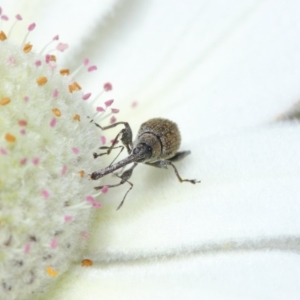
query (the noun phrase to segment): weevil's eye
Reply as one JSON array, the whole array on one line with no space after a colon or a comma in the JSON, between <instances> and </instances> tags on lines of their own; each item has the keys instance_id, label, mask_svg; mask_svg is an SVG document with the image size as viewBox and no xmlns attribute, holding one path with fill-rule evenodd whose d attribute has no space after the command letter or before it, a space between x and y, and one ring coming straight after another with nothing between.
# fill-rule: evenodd
<instances>
[{"instance_id":1,"label":"weevil's eye","mask_svg":"<svg viewBox=\"0 0 300 300\"><path fill-rule=\"evenodd\" d=\"M134 147L133 154L138 154L140 152L140 148L136 147L135 149Z\"/></svg>"}]
</instances>

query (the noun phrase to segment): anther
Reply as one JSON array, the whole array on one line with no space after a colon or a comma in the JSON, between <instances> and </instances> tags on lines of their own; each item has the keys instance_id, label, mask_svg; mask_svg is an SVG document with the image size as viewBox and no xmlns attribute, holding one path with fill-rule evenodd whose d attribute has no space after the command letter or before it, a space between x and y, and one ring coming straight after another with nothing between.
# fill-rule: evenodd
<instances>
[{"instance_id":1,"label":"anther","mask_svg":"<svg viewBox=\"0 0 300 300\"><path fill-rule=\"evenodd\" d=\"M33 47L34 46L29 43L28 43L24 45L23 50L24 53L29 53L32 49Z\"/></svg>"},{"instance_id":2,"label":"anther","mask_svg":"<svg viewBox=\"0 0 300 300\"><path fill-rule=\"evenodd\" d=\"M55 116L60 117L61 115L61 111L57 108L53 108L52 111L53 112Z\"/></svg>"},{"instance_id":3,"label":"anther","mask_svg":"<svg viewBox=\"0 0 300 300\"><path fill-rule=\"evenodd\" d=\"M11 99L7 97L0 100L0 105L4 106L5 105L9 104L11 101Z\"/></svg>"},{"instance_id":4,"label":"anther","mask_svg":"<svg viewBox=\"0 0 300 300\"><path fill-rule=\"evenodd\" d=\"M48 80L47 79L45 76L41 76L43 77L39 77L36 81L39 86L42 86L46 84Z\"/></svg>"}]
</instances>

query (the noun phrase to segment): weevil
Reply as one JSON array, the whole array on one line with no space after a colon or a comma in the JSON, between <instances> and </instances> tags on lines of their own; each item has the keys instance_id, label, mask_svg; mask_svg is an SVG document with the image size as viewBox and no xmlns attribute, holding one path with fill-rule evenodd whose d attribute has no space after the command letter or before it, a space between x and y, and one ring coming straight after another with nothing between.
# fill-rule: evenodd
<instances>
[{"instance_id":1,"label":"weevil","mask_svg":"<svg viewBox=\"0 0 300 300\"><path fill-rule=\"evenodd\" d=\"M113 128L119 125L124 125L125 128L119 132L111 146L105 146L98 148L106 151L99 154L93 152L94 158L104 155L109 155L112 150L117 148L121 148L119 153L109 166L103 169L96 171L91 174L91 179L96 180L108 174L112 173L122 180L117 184L107 186L110 188L119 186L127 182L130 186L123 198L117 209L117 210L121 208L129 191L133 188L133 184L129 180L136 166L140 163L160 168L172 167L177 177L180 182L188 182L195 184L201 182L194 179L183 179L179 174L177 169L173 163L182 159L191 153L190 151L183 151L177 152L180 146L181 140L181 136L177 124L169 120L161 118L153 118L143 123L138 132L137 137L133 143L132 138L132 131L128 122L119 122L103 127L96 123L94 124L102 130L105 130ZM113 163L125 147L127 149L128 157L114 164ZM134 164L120 175L113 172L132 163ZM115 146L119 138L124 146ZM98 190L103 188L103 186L94 187Z\"/></svg>"}]
</instances>

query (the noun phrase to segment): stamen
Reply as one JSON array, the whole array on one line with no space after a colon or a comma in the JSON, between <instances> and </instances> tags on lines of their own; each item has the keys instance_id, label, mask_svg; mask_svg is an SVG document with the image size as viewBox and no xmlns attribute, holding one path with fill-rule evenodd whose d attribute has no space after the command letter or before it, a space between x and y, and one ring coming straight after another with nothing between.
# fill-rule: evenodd
<instances>
[{"instance_id":1,"label":"stamen","mask_svg":"<svg viewBox=\"0 0 300 300\"><path fill-rule=\"evenodd\" d=\"M55 116L60 117L61 115L61 111L57 108L53 108L52 111L55 115Z\"/></svg>"},{"instance_id":2,"label":"stamen","mask_svg":"<svg viewBox=\"0 0 300 300\"><path fill-rule=\"evenodd\" d=\"M3 31L0 31L0 40L3 41L7 39L7 37Z\"/></svg>"},{"instance_id":3,"label":"stamen","mask_svg":"<svg viewBox=\"0 0 300 300\"><path fill-rule=\"evenodd\" d=\"M32 49L33 47L34 46L29 43L28 43L24 45L23 50L24 53L29 53Z\"/></svg>"},{"instance_id":4,"label":"stamen","mask_svg":"<svg viewBox=\"0 0 300 300\"><path fill-rule=\"evenodd\" d=\"M70 70L68 69L61 69L60 72L61 75L66 76L70 74Z\"/></svg>"},{"instance_id":5,"label":"stamen","mask_svg":"<svg viewBox=\"0 0 300 300\"><path fill-rule=\"evenodd\" d=\"M11 99L7 97L0 100L0 105L4 106L5 105L9 104L11 101Z\"/></svg>"},{"instance_id":6,"label":"stamen","mask_svg":"<svg viewBox=\"0 0 300 300\"><path fill-rule=\"evenodd\" d=\"M8 33L8 36L9 38L14 28L17 23L17 22L22 20L22 18L20 14L17 14L15 17L16 19L12 26L11 27Z\"/></svg>"},{"instance_id":7,"label":"stamen","mask_svg":"<svg viewBox=\"0 0 300 300\"><path fill-rule=\"evenodd\" d=\"M33 23L28 26L28 31L24 38L22 44L21 42L21 47L22 47L24 46L29 35L31 31L33 31L35 29L36 25L37 24Z\"/></svg>"},{"instance_id":8,"label":"stamen","mask_svg":"<svg viewBox=\"0 0 300 300\"><path fill-rule=\"evenodd\" d=\"M48 274L52 277L53 277L57 276L59 272L58 271L54 271L51 267L48 267L46 270Z\"/></svg>"},{"instance_id":9,"label":"stamen","mask_svg":"<svg viewBox=\"0 0 300 300\"><path fill-rule=\"evenodd\" d=\"M46 84L48 80L47 79L45 76L41 76L43 77L39 77L36 81L39 86L42 86Z\"/></svg>"},{"instance_id":10,"label":"stamen","mask_svg":"<svg viewBox=\"0 0 300 300\"><path fill-rule=\"evenodd\" d=\"M12 143L14 143L16 141L16 137L13 135L9 133L6 133L5 138L6 141Z\"/></svg>"},{"instance_id":11,"label":"stamen","mask_svg":"<svg viewBox=\"0 0 300 300\"><path fill-rule=\"evenodd\" d=\"M93 261L89 259L83 259L81 263L81 265L85 267L89 267L93 265Z\"/></svg>"},{"instance_id":12,"label":"stamen","mask_svg":"<svg viewBox=\"0 0 300 300\"><path fill-rule=\"evenodd\" d=\"M45 45L40 52L39 55L42 55L46 48L55 41L59 40L59 36L57 35L55 36L54 36L52 40Z\"/></svg>"}]
</instances>

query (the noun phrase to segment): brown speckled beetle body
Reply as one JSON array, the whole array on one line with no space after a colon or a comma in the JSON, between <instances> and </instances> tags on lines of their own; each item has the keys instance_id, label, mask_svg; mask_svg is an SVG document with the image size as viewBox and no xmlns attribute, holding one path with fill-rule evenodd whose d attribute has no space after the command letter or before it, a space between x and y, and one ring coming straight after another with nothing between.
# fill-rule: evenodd
<instances>
[{"instance_id":1,"label":"brown speckled beetle body","mask_svg":"<svg viewBox=\"0 0 300 300\"><path fill-rule=\"evenodd\" d=\"M168 165L172 166L179 181L182 182L189 182L193 184L201 181L182 179L173 163L174 162L182 159L190 153L190 151L177 152L180 146L181 138L179 130L175 122L161 118L153 118L142 124L138 132L136 140L132 144L132 132L128 122L119 122L102 128L99 124L94 124L103 130L109 129L121 124L122 124L126 127L121 130L115 139L117 142L119 136L124 146L119 146L115 147L116 142L109 147L99 147L103 150L108 150L105 152L100 154L94 153L94 158L110 153L112 149L121 148L119 155L126 146L129 156L126 158L114 164L115 159L109 166L99 171L93 172L91 175L91 179L96 180L110 173L131 163L133 163L132 167L122 173L120 176L114 173L117 177L121 178L120 183L113 185L108 185L108 187L114 187L119 186L126 182L130 184L130 187L117 209L118 209L122 206L126 196L133 186L133 185L129 180L132 174L133 170L139 163L143 163L149 165L161 168L167 168ZM99 186L94 189L100 189L104 186Z\"/></svg>"}]
</instances>

